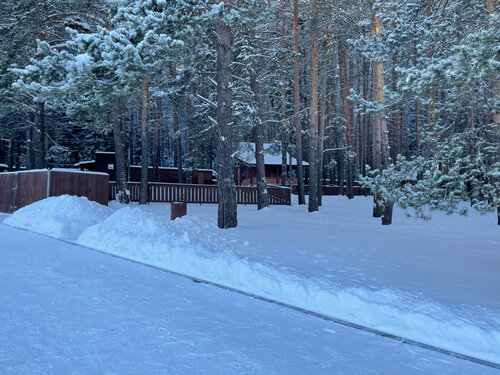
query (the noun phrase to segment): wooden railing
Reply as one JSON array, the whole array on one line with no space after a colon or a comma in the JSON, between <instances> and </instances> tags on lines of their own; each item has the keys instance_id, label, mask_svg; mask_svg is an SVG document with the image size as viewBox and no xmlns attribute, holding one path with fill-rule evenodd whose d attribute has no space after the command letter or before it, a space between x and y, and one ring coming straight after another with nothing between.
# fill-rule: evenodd
<instances>
[{"instance_id":1,"label":"wooden railing","mask_svg":"<svg viewBox=\"0 0 500 375\"><path fill-rule=\"evenodd\" d=\"M210 203L214 204L218 202L218 196L217 185L186 184L158 183L148 183L148 202L161 202L166 203L170 202L203 203ZM288 187L271 186L267 186L270 205L291 205L291 191ZM238 204L257 204L257 190L255 186L236 186L236 198ZM139 201L140 183L132 182L128 182L128 188L131 201ZM115 182L110 182L109 187L109 200L116 200L116 189Z\"/></svg>"}]
</instances>

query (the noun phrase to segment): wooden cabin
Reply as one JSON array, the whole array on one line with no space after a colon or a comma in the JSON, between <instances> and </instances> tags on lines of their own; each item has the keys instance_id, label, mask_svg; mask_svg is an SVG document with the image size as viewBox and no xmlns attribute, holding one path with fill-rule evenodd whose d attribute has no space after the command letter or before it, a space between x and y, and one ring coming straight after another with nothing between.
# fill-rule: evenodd
<instances>
[{"instance_id":1,"label":"wooden cabin","mask_svg":"<svg viewBox=\"0 0 500 375\"><path fill-rule=\"evenodd\" d=\"M95 155L95 160L85 161L75 164L76 167L82 170L109 173L109 181L116 181L115 160L115 153L98 151ZM184 169L183 172L183 181L185 184L188 180L188 176L191 179L193 184L215 184L215 172L210 169L195 169L191 171ZM158 181L154 181L154 168L149 165L148 172L148 181L152 182L173 183L178 183L178 169L174 167L158 167ZM137 165L131 165L127 170L129 182L140 182L141 178L141 166Z\"/></svg>"},{"instance_id":2,"label":"wooden cabin","mask_svg":"<svg viewBox=\"0 0 500 375\"><path fill-rule=\"evenodd\" d=\"M236 184L244 186L252 185L256 185L257 175L254 144L252 143L241 143L238 155L238 166L236 167L235 176ZM281 153L273 152L270 143L264 143L264 158L266 182L269 184L281 184L282 170L282 158ZM297 184L296 177L297 160L292 157L291 167L292 183ZM307 176L309 163L303 161L304 172ZM290 172L290 155L287 158L287 167Z\"/></svg>"}]
</instances>

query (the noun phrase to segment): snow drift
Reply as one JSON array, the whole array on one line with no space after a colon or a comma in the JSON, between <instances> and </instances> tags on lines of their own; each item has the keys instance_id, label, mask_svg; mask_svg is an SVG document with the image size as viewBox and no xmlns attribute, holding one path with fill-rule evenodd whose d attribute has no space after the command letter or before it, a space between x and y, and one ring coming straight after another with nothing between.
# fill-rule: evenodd
<instances>
[{"instance_id":1,"label":"snow drift","mask_svg":"<svg viewBox=\"0 0 500 375\"><path fill-rule=\"evenodd\" d=\"M500 361L500 332L488 326L466 321L456 315L445 306L425 300L419 295L390 289L374 290L362 288L346 288L322 279L305 278L298 274L249 260L239 255L223 241L207 233L194 217L185 217L172 222L137 208L127 207L120 209L103 221L85 230L78 238L78 243L131 259L227 286L383 331L457 352L496 362Z\"/></svg>"},{"instance_id":2,"label":"snow drift","mask_svg":"<svg viewBox=\"0 0 500 375\"><path fill-rule=\"evenodd\" d=\"M71 240L75 240L83 230L105 219L112 212L107 207L89 200L85 197L79 197L67 195L52 197L33 203L18 210L4 220L4 223L14 227L24 229L62 239Z\"/></svg>"},{"instance_id":3,"label":"snow drift","mask_svg":"<svg viewBox=\"0 0 500 375\"><path fill-rule=\"evenodd\" d=\"M500 317L498 312L474 305L447 305L414 290L398 288L396 283L390 287L374 287L367 281L356 286L349 285L341 278L327 279L320 271L309 275L296 268L284 267L290 260L285 250L271 252L268 246L265 258L255 259L253 253L260 250L249 247L244 232L230 231L233 240L226 240L210 220L192 215L171 222L165 212L167 206L160 206L158 214L150 213L152 207L116 206L108 208L82 198L62 196L49 198L21 209L4 220L6 224L64 239L75 240L79 244L176 272L181 273L286 303L382 331L500 364ZM258 235L271 238L253 215L253 227L259 230ZM461 308L467 310L467 314L462 314ZM285 215L290 216L290 211L284 211ZM318 220L325 220L320 216L316 215Z\"/></svg>"}]
</instances>

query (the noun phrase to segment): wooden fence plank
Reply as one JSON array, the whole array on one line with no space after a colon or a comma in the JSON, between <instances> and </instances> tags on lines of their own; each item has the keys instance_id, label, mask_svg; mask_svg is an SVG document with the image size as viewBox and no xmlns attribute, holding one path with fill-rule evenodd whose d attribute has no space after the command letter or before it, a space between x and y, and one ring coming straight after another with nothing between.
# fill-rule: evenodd
<instances>
[{"instance_id":1,"label":"wooden fence plank","mask_svg":"<svg viewBox=\"0 0 500 375\"><path fill-rule=\"evenodd\" d=\"M78 196L85 196L89 199L104 205L108 205L108 196L115 194L113 186L109 184L109 176L105 174L88 173L59 170L41 171L26 171L10 173L0 173L0 212L13 212L18 209L35 202L51 196L56 196L66 194Z\"/></svg>"}]
</instances>

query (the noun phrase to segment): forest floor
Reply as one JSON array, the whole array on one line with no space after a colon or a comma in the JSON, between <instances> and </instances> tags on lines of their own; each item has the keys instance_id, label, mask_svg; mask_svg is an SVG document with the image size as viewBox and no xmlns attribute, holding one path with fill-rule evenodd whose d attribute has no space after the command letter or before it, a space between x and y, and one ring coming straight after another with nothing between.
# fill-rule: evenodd
<instances>
[{"instance_id":1,"label":"forest floor","mask_svg":"<svg viewBox=\"0 0 500 375\"><path fill-rule=\"evenodd\" d=\"M500 364L500 299L498 291L500 279L500 233L493 214L482 216L474 212L467 217L434 214L432 220L427 222L406 217L402 210L396 209L392 226L380 226L380 220L371 217L371 198L359 197L350 201L342 197L325 197L321 212L309 214L304 206L274 206L258 212L254 206L238 206L239 228L223 231L216 227L216 205L189 205L187 217L170 221L170 205L156 204L140 207L124 207L114 204L106 208L80 198L58 197L39 202L6 218L8 224L71 241L117 255L233 288L385 332Z\"/></svg>"}]
</instances>

